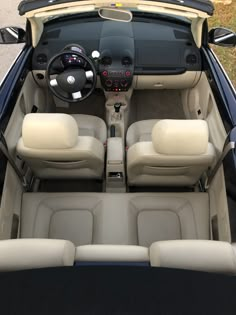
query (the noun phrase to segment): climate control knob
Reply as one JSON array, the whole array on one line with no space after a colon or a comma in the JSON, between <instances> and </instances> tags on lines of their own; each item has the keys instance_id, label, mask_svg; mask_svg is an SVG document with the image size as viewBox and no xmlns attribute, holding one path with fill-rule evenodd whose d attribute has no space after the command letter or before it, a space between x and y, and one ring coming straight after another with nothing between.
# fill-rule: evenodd
<instances>
[{"instance_id":1,"label":"climate control knob","mask_svg":"<svg viewBox=\"0 0 236 315\"><path fill-rule=\"evenodd\" d=\"M121 80L120 83L121 87L125 87L124 88L128 86L128 84L127 80Z\"/></svg>"},{"instance_id":2,"label":"climate control knob","mask_svg":"<svg viewBox=\"0 0 236 315\"><path fill-rule=\"evenodd\" d=\"M105 85L108 87L111 87L112 85L112 80L109 80L109 79L105 81Z\"/></svg>"}]
</instances>

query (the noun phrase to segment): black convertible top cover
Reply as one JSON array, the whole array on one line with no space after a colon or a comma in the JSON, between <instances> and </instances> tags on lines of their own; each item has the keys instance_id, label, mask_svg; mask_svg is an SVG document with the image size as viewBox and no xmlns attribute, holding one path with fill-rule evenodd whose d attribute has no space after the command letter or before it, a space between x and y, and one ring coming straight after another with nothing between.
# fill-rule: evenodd
<instances>
[{"instance_id":1,"label":"black convertible top cover","mask_svg":"<svg viewBox=\"0 0 236 315\"><path fill-rule=\"evenodd\" d=\"M8 315L67 315L71 314L86 315L104 314L115 315L121 314L150 315L175 315L226 314L235 314L236 304L235 294L236 286L236 277L210 273L193 271L172 269L131 266L79 266L76 267L53 268L0 273L1 314Z\"/></svg>"},{"instance_id":2,"label":"black convertible top cover","mask_svg":"<svg viewBox=\"0 0 236 315\"><path fill-rule=\"evenodd\" d=\"M206 13L210 15L213 15L214 10L214 6L212 2L209 0L157 0L159 1L153 0L155 2L167 3L176 5L183 6L199 10ZM79 0L24 0L22 1L21 1L18 7L19 13L21 15L23 15L28 12L37 9L64 3L75 2ZM111 1L111 4L115 2ZM78 1L82 1L84 0L80 0Z\"/></svg>"}]
</instances>

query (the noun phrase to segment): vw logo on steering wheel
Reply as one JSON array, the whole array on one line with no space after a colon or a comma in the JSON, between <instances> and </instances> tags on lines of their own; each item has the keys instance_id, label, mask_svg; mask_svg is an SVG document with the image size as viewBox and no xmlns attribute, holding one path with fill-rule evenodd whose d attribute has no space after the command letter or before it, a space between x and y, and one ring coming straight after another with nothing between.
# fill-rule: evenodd
<instances>
[{"instance_id":1,"label":"vw logo on steering wheel","mask_svg":"<svg viewBox=\"0 0 236 315\"><path fill-rule=\"evenodd\" d=\"M75 82L75 78L73 76L69 76L67 79L67 82L71 85L73 85Z\"/></svg>"}]
</instances>

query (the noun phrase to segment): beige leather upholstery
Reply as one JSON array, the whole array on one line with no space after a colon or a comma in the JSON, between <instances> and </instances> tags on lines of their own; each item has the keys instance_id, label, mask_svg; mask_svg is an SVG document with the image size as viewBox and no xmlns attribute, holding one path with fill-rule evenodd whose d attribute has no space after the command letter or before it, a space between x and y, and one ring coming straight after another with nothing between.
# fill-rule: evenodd
<instances>
[{"instance_id":1,"label":"beige leather upholstery","mask_svg":"<svg viewBox=\"0 0 236 315\"><path fill-rule=\"evenodd\" d=\"M84 246L80 246L76 248L76 252L75 259L76 261L95 262L149 262L149 252L148 248L143 247L139 246L123 245L86 245Z\"/></svg>"},{"instance_id":2,"label":"beige leather upholstery","mask_svg":"<svg viewBox=\"0 0 236 315\"><path fill-rule=\"evenodd\" d=\"M151 245L150 250L150 258L151 266L159 267L176 268L211 272L236 274L236 258L235 253L231 244L225 242L215 241L187 240L182 240L180 241L167 241L157 242Z\"/></svg>"},{"instance_id":3,"label":"beige leather upholstery","mask_svg":"<svg viewBox=\"0 0 236 315\"><path fill-rule=\"evenodd\" d=\"M152 135L152 140L154 149L157 153L165 155L191 155L201 155L207 152L209 134L208 131L208 127L206 122L202 120L161 120L153 126Z\"/></svg>"},{"instance_id":4,"label":"beige leather upholstery","mask_svg":"<svg viewBox=\"0 0 236 315\"><path fill-rule=\"evenodd\" d=\"M20 236L23 238L39 238L66 239L72 241L76 246L94 244L139 245L148 247L155 241L179 239L209 239L209 201L207 193L199 193L195 192L193 193L108 193L27 193L23 195L21 223L21 231Z\"/></svg>"},{"instance_id":5,"label":"beige leather upholstery","mask_svg":"<svg viewBox=\"0 0 236 315\"><path fill-rule=\"evenodd\" d=\"M25 116L22 127L22 138L24 145L28 148L42 150L65 149L69 149L77 145L78 137L78 130L76 122L71 116L64 114L29 114Z\"/></svg>"},{"instance_id":6,"label":"beige leather upholstery","mask_svg":"<svg viewBox=\"0 0 236 315\"><path fill-rule=\"evenodd\" d=\"M43 178L102 178L104 167L104 146L102 142L91 136L78 136L79 132L76 122L71 116L64 114L29 114L25 116L22 128L22 138L19 139L17 146L17 152L27 163L32 170L36 177Z\"/></svg>"},{"instance_id":7,"label":"beige leather upholstery","mask_svg":"<svg viewBox=\"0 0 236 315\"><path fill-rule=\"evenodd\" d=\"M79 128L79 135L82 136L89 136L93 137L97 139L104 144L106 144L105 143L107 139L107 128L105 123L101 118L94 116L90 115L76 114L72 114L74 115L70 115L75 119Z\"/></svg>"},{"instance_id":8,"label":"beige leather upholstery","mask_svg":"<svg viewBox=\"0 0 236 315\"><path fill-rule=\"evenodd\" d=\"M148 141L150 142L152 138L152 130L154 126L159 120L157 119L153 119L151 120L147 120L139 121L134 123L128 128L126 138L126 144L129 148L130 147L134 144L140 142Z\"/></svg>"},{"instance_id":9,"label":"beige leather upholstery","mask_svg":"<svg viewBox=\"0 0 236 315\"><path fill-rule=\"evenodd\" d=\"M206 121L196 120L159 120L154 126L152 132L152 141L138 142L129 147L127 154L127 173L129 185L147 185L176 186L190 186L196 184L201 176L213 163L215 156L215 151L213 145L208 142L208 129Z\"/></svg>"},{"instance_id":10,"label":"beige leather upholstery","mask_svg":"<svg viewBox=\"0 0 236 315\"><path fill-rule=\"evenodd\" d=\"M16 240L6 240L0 241L0 271L8 271L28 269L44 268L49 267L71 266L74 264L75 250L75 246L69 241L61 240L39 239L18 239Z\"/></svg>"}]
</instances>

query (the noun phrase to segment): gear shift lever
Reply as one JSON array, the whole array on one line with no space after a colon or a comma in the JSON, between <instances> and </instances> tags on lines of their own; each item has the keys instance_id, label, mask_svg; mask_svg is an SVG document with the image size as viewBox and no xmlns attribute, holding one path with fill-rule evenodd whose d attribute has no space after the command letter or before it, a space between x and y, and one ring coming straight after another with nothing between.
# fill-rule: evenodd
<instances>
[{"instance_id":1,"label":"gear shift lever","mask_svg":"<svg viewBox=\"0 0 236 315\"><path fill-rule=\"evenodd\" d=\"M115 103L114 105L115 113L120 113L120 109L122 105L121 103Z\"/></svg>"}]
</instances>

